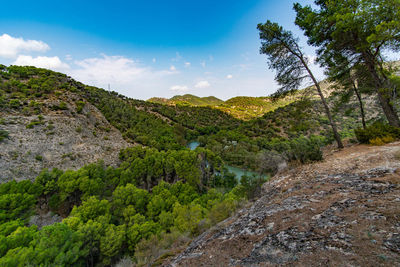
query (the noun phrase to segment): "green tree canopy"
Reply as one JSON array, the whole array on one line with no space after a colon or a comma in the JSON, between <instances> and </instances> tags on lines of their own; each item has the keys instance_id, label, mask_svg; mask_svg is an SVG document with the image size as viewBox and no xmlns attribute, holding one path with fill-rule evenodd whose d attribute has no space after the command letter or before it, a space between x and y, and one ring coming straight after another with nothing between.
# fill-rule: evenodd
<instances>
[{"instance_id":1,"label":"green tree canopy","mask_svg":"<svg viewBox=\"0 0 400 267\"><path fill-rule=\"evenodd\" d=\"M298 3L293 6L297 14L296 23L306 34L309 44L319 47L317 51L320 63L332 69L341 70L360 63L365 64L374 83L376 92L385 115L392 126L400 127L400 120L391 102L392 88L384 64L383 52L386 50L399 51L400 47L400 0L351 0L347 1L337 0L318 0L314 2L320 9L314 9L310 6L302 6Z\"/></svg>"}]
</instances>

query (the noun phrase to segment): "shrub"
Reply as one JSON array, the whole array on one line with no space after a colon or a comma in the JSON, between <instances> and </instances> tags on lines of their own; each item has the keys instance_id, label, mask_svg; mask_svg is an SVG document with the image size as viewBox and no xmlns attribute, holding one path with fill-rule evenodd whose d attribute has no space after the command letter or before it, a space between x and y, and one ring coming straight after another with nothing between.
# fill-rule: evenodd
<instances>
[{"instance_id":1,"label":"shrub","mask_svg":"<svg viewBox=\"0 0 400 267\"><path fill-rule=\"evenodd\" d=\"M17 99L13 99L9 101L9 106L12 108L19 108L21 106L21 102Z\"/></svg>"},{"instance_id":2,"label":"shrub","mask_svg":"<svg viewBox=\"0 0 400 267\"><path fill-rule=\"evenodd\" d=\"M241 188L242 192L241 192L243 196L250 200L254 199L260 196L261 194L262 188L263 183L265 183L267 179L264 177L251 177L244 175L243 175L240 180Z\"/></svg>"},{"instance_id":3,"label":"shrub","mask_svg":"<svg viewBox=\"0 0 400 267\"><path fill-rule=\"evenodd\" d=\"M51 196L49 200L49 206L52 210L56 210L59 209L60 206L62 202L60 198L59 194L55 194Z\"/></svg>"},{"instance_id":4,"label":"shrub","mask_svg":"<svg viewBox=\"0 0 400 267\"><path fill-rule=\"evenodd\" d=\"M360 143L368 144L372 144L379 145L382 141L382 144L394 141L396 139L400 138L400 128L394 127L380 122L376 122L365 129L359 128L355 130L355 134L357 139Z\"/></svg>"},{"instance_id":5,"label":"shrub","mask_svg":"<svg viewBox=\"0 0 400 267\"><path fill-rule=\"evenodd\" d=\"M323 143L321 139L316 136L312 136L309 138L301 137L293 140L290 145L291 149L291 152L289 157L294 160L298 160L302 163L306 163L312 161L317 161L322 160L323 156L321 149L320 149Z\"/></svg>"},{"instance_id":6,"label":"shrub","mask_svg":"<svg viewBox=\"0 0 400 267\"><path fill-rule=\"evenodd\" d=\"M8 138L9 134L6 130L1 130L0 128L0 142L4 140L6 138Z\"/></svg>"},{"instance_id":7,"label":"shrub","mask_svg":"<svg viewBox=\"0 0 400 267\"><path fill-rule=\"evenodd\" d=\"M83 107L85 106L85 102L81 101L77 101L76 104L76 112L78 113L82 113Z\"/></svg>"},{"instance_id":8,"label":"shrub","mask_svg":"<svg viewBox=\"0 0 400 267\"><path fill-rule=\"evenodd\" d=\"M51 109L56 111L59 110L67 110L68 108L67 103L63 102L61 102L57 105L53 105L51 108Z\"/></svg>"},{"instance_id":9,"label":"shrub","mask_svg":"<svg viewBox=\"0 0 400 267\"><path fill-rule=\"evenodd\" d=\"M44 123L42 121L34 120L32 121L28 124L26 126L27 129L32 129L35 125L39 125Z\"/></svg>"}]
</instances>

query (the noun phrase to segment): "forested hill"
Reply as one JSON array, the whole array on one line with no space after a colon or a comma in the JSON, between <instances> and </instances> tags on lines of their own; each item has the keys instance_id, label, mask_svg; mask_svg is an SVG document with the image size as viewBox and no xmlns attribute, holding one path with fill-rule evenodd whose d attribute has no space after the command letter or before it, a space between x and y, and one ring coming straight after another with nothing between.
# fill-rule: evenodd
<instances>
[{"instance_id":1,"label":"forested hill","mask_svg":"<svg viewBox=\"0 0 400 267\"><path fill-rule=\"evenodd\" d=\"M75 98L71 99L74 113L83 104L78 101L85 101L97 107L108 121L121 132L127 141L161 149L184 146L186 140L191 140L192 136L204 132L215 131L214 127L218 128L232 128L238 125L239 121L221 111L204 107L193 108L180 106L172 107L128 98L117 93L90 86L85 85L70 78L63 74L44 69L32 67L22 67L14 66L6 67L0 65L1 96L1 114L13 114L22 113L39 115L45 108L61 104L63 97L68 98L69 93L75 94ZM47 99L54 99L54 104L42 103ZM64 106L59 109L64 110Z\"/></svg>"},{"instance_id":2,"label":"forested hill","mask_svg":"<svg viewBox=\"0 0 400 267\"><path fill-rule=\"evenodd\" d=\"M199 97L194 95L188 94L184 94L186 95L176 95L169 99L165 98L162 98L154 97L147 100L148 102L164 104L171 105L180 105L199 106L215 106L220 104L224 102L224 101L213 96L203 97Z\"/></svg>"},{"instance_id":3,"label":"forested hill","mask_svg":"<svg viewBox=\"0 0 400 267\"><path fill-rule=\"evenodd\" d=\"M16 177L24 177L28 172L37 173L41 168L56 166L55 162L61 163L58 167L77 168L101 158L108 164L118 163L115 154L120 148L135 144L151 147L159 150L182 149L191 141L195 140L221 157L226 162L232 165L259 171L274 170L279 161L302 158L301 161L320 157L310 152L295 149L296 138L304 136L321 135L324 143L331 141L327 119L320 114L321 106L314 97L301 99L302 92L274 102L267 98L236 97L229 100L215 108L200 106L166 105L131 99L113 92L82 84L63 74L33 67L1 66L0 77L0 94L2 145L9 148L1 152L9 171L5 179L10 179L12 174ZM354 96L344 99L340 95L329 98L336 118L340 123L341 134L345 137L354 137L353 129L361 125L358 108ZM248 114L253 113L253 106L261 106L265 104L273 109L261 117L246 121L237 119L227 113L241 112ZM367 120L373 121L381 117L381 113L370 96L365 96ZM271 151L285 153L274 161L260 167L260 162L265 162L264 158L269 156ZM81 147L87 147L92 141L95 153L88 153ZM39 148L44 145L42 140L53 143L51 150ZM31 170L23 168L26 161L32 163ZM95 159L86 155L98 155ZM65 147L77 147L70 150ZM99 147L95 146L104 143Z\"/></svg>"},{"instance_id":4,"label":"forested hill","mask_svg":"<svg viewBox=\"0 0 400 267\"><path fill-rule=\"evenodd\" d=\"M243 120L249 120L263 115L267 113L301 98L301 94L295 93L279 99L274 99L270 97L260 97L238 96L224 101L212 96L206 97L200 97L189 94L175 96L169 99L165 98L154 97L147 100L149 102L172 106L190 106L194 107L199 106L208 106L225 112L236 118Z\"/></svg>"}]
</instances>

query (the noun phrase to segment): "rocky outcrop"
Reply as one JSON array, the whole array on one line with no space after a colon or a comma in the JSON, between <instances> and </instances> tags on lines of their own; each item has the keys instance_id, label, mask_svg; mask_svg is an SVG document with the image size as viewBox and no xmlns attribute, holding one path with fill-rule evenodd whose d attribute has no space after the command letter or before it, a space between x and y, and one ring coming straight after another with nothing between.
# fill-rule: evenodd
<instances>
[{"instance_id":1,"label":"rocky outcrop","mask_svg":"<svg viewBox=\"0 0 400 267\"><path fill-rule=\"evenodd\" d=\"M265 184L263 196L252 205L244 209L194 240L185 251L164 265L171 266L383 266L400 266L400 142L380 147L364 146L355 146L327 155L324 162L304 166L278 174Z\"/></svg>"},{"instance_id":2,"label":"rocky outcrop","mask_svg":"<svg viewBox=\"0 0 400 267\"><path fill-rule=\"evenodd\" d=\"M122 137L120 132L108 123L100 111L89 103L85 103L82 109L77 113L75 103L78 98L71 94L62 98L65 100L63 109L54 110L50 108L61 104L61 99L49 99L42 103L42 112L38 115L25 115L20 112L1 113L1 122L0 129L7 131L9 136L0 143L0 182L6 182L10 180L34 179L43 168L78 169L86 164L102 160L107 165L116 165L118 161L118 152L129 145Z\"/></svg>"}]
</instances>

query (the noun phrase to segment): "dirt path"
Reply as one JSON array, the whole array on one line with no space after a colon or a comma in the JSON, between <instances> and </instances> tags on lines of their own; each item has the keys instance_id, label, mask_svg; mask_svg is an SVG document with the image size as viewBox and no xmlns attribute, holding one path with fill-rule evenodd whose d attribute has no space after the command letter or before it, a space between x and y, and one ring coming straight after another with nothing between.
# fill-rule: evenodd
<instances>
[{"instance_id":1,"label":"dirt path","mask_svg":"<svg viewBox=\"0 0 400 267\"><path fill-rule=\"evenodd\" d=\"M341 151L327 152L323 162L306 165L280 173L264 184L264 195L250 207L242 210L235 216L228 219L192 242L184 252L166 265L177 266L400 266L400 141L380 147L361 145L348 147Z\"/></svg>"}]
</instances>

